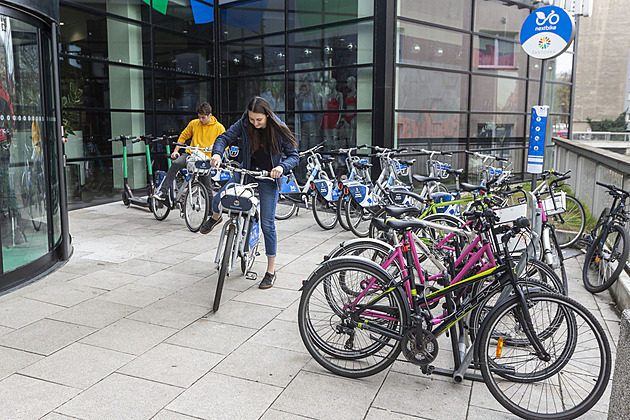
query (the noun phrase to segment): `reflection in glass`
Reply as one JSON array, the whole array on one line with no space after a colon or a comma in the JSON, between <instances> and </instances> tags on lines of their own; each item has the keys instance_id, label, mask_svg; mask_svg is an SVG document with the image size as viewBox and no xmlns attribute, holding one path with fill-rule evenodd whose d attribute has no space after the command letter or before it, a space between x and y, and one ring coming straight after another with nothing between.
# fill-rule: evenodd
<instances>
[{"instance_id":1,"label":"reflection in glass","mask_svg":"<svg viewBox=\"0 0 630 420\"><path fill-rule=\"evenodd\" d=\"M438 110L466 110L468 94L468 75L464 74L401 67L397 69L396 98L396 109L419 110L423 109Z\"/></svg>"},{"instance_id":2,"label":"reflection in glass","mask_svg":"<svg viewBox=\"0 0 630 420\"><path fill-rule=\"evenodd\" d=\"M566 52L555 58L546 60L545 62L546 68L546 81L552 81L571 82L574 54Z\"/></svg>"},{"instance_id":3,"label":"reflection in glass","mask_svg":"<svg viewBox=\"0 0 630 420\"><path fill-rule=\"evenodd\" d=\"M289 68L297 70L369 63L373 62L373 21L368 21L348 25L328 27L323 29L317 29L301 32L288 34L289 54Z\"/></svg>"},{"instance_id":4,"label":"reflection in glass","mask_svg":"<svg viewBox=\"0 0 630 420\"><path fill-rule=\"evenodd\" d=\"M212 74L212 48L208 41L194 39L189 37L174 35L173 33L155 29L154 32L154 66L162 69L166 69L195 74L209 75Z\"/></svg>"},{"instance_id":5,"label":"reflection in glass","mask_svg":"<svg viewBox=\"0 0 630 420\"><path fill-rule=\"evenodd\" d=\"M282 31L285 29L285 0L251 0L235 4L228 4L221 7L221 35L224 40L234 39Z\"/></svg>"},{"instance_id":6,"label":"reflection in glass","mask_svg":"<svg viewBox=\"0 0 630 420\"><path fill-rule=\"evenodd\" d=\"M493 114L471 114L470 119L470 138L485 139L482 143L486 147L504 147L516 145L523 145L525 141L524 137L525 133L525 115Z\"/></svg>"},{"instance_id":7,"label":"reflection in glass","mask_svg":"<svg viewBox=\"0 0 630 420\"><path fill-rule=\"evenodd\" d=\"M474 38L473 65L473 70L482 71L487 74L491 74L515 76L526 77L527 56L523 51L519 44L509 41L498 39L494 37L476 36Z\"/></svg>"},{"instance_id":8,"label":"reflection in glass","mask_svg":"<svg viewBox=\"0 0 630 420\"><path fill-rule=\"evenodd\" d=\"M222 68L223 74L235 75L279 71L285 70L285 39L284 35L279 35L263 38L251 39L244 41L238 41L228 44L224 44L222 55Z\"/></svg>"},{"instance_id":9,"label":"reflection in glass","mask_svg":"<svg viewBox=\"0 0 630 420\"><path fill-rule=\"evenodd\" d=\"M64 76L61 81L61 91L63 106L67 108L91 107L100 108L109 108L110 104L109 95L109 79L108 66L101 63L87 61L77 58L60 57L59 61L60 71Z\"/></svg>"},{"instance_id":10,"label":"reflection in glass","mask_svg":"<svg viewBox=\"0 0 630 420\"><path fill-rule=\"evenodd\" d=\"M477 111L512 112L516 111L523 112L525 105L525 93L526 81L520 80L496 77L472 76L472 89L471 96L472 100L471 109Z\"/></svg>"},{"instance_id":11,"label":"reflection in glass","mask_svg":"<svg viewBox=\"0 0 630 420\"><path fill-rule=\"evenodd\" d=\"M562 113L567 114L570 112L571 84L549 83L545 83L545 105L550 105L550 113Z\"/></svg>"},{"instance_id":12,"label":"reflection in glass","mask_svg":"<svg viewBox=\"0 0 630 420\"><path fill-rule=\"evenodd\" d=\"M504 1L490 0L488 1L479 1L475 2L476 6L475 15L474 31L497 35L506 38L513 39L519 43L520 30L523 23L529 14L530 9L526 8L521 8L516 5L507 5Z\"/></svg>"},{"instance_id":13,"label":"reflection in glass","mask_svg":"<svg viewBox=\"0 0 630 420\"><path fill-rule=\"evenodd\" d=\"M48 252L48 222L46 208L46 178L44 162L45 156L44 150L45 134L40 81L40 61L37 29L29 24L4 16L0 16L0 25L3 29L0 39L0 226L3 264L4 272L9 271L34 260Z\"/></svg>"},{"instance_id":14,"label":"reflection in glass","mask_svg":"<svg viewBox=\"0 0 630 420\"><path fill-rule=\"evenodd\" d=\"M570 121L568 115L551 115L548 124L550 124L551 130L551 137L556 136L564 138L568 138L568 130Z\"/></svg>"},{"instance_id":15,"label":"reflection in glass","mask_svg":"<svg viewBox=\"0 0 630 420\"><path fill-rule=\"evenodd\" d=\"M152 9L152 20L153 24L184 35L199 37L211 43L213 39L213 23L209 20L214 20L212 4L217 2L201 0L195 0L196 3L194 9L191 2L187 0L169 0L167 6L168 6L167 13L160 13L158 10ZM154 7L157 2L158 1L154 1ZM135 2L141 0L131 0Z\"/></svg>"},{"instance_id":16,"label":"reflection in glass","mask_svg":"<svg viewBox=\"0 0 630 420\"><path fill-rule=\"evenodd\" d=\"M108 57L107 28L107 19L105 16L88 13L68 7L60 6L60 20L65 23L60 28L60 39L61 53L77 55L84 57L105 59Z\"/></svg>"},{"instance_id":17,"label":"reflection in glass","mask_svg":"<svg viewBox=\"0 0 630 420\"><path fill-rule=\"evenodd\" d=\"M425 0L421 2L417 0L399 0L397 11L398 16L426 21L429 22L462 29L470 29L471 7L472 2L457 0Z\"/></svg>"},{"instance_id":18,"label":"reflection in glass","mask_svg":"<svg viewBox=\"0 0 630 420\"><path fill-rule=\"evenodd\" d=\"M467 70L469 61L470 35L408 22L398 21L398 63L424 65L434 67L458 69Z\"/></svg>"},{"instance_id":19,"label":"reflection in glass","mask_svg":"<svg viewBox=\"0 0 630 420\"><path fill-rule=\"evenodd\" d=\"M235 112L243 113L248 102L255 96L263 96L269 101L274 111L280 113L285 109L285 98L284 77L280 75L272 76L250 77L246 79L229 80L223 84L223 91L221 97L223 109Z\"/></svg>"},{"instance_id":20,"label":"reflection in glass","mask_svg":"<svg viewBox=\"0 0 630 420\"><path fill-rule=\"evenodd\" d=\"M431 139L432 142L440 143L447 139L466 138L466 115L457 113L442 113L426 112L422 113L396 112L396 137L398 145L417 144L420 139Z\"/></svg>"},{"instance_id":21,"label":"reflection in glass","mask_svg":"<svg viewBox=\"0 0 630 420\"><path fill-rule=\"evenodd\" d=\"M325 24L335 23L365 17L373 16L374 10L374 0L347 0L339 1L317 0L289 0L288 5L288 21L289 29L294 29L305 28Z\"/></svg>"}]
</instances>

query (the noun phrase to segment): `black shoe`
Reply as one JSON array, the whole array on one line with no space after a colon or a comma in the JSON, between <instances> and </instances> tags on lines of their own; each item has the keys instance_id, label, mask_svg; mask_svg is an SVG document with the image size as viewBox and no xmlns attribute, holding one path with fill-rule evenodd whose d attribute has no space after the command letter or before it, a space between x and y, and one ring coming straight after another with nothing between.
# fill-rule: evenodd
<instances>
[{"instance_id":1,"label":"black shoe","mask_svg":"<svg viewBox=\"0 0 630 420\"><path fill-rule=\"evenodd\" d=\"M165 194L160 190L159 190L153 194L153 198L154 198L160 201L164 201L165 199Z\"/></svg>"},{"instance_id":2,"label":"black shoe","mask_svg":"<svg viewBox=\"0 0 630 420\"><path fill-rule=\"evenodd\" d=\"M209 217L207 221L202 224L199 230L199 232L203 234L207 234L211 232L214 228L215 226L219 225L222 221L222 216L220 216L218 220L217 218L216 220L211 217Z\"/></svg>"},{"instance_id":3,"label":"black shoe","mask_svg":"<svg viewBox=\"0 0 630 420\"><path fill-rule=\"evenodd\" d=\"M264 277L259 286L260 289L267 289L272 287L275 281L276 277L275 270L273 274L266 272Z\"/></svg>"}]
</instances>

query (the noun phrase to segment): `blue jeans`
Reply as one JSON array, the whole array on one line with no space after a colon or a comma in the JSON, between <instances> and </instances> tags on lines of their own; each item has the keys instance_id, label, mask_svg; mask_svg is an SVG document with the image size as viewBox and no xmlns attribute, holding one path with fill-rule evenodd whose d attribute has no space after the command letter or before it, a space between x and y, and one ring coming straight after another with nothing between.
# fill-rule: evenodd
<instances>
[{"instance_id":1,"label":"blue jeans","mask_svg":"<svg viewBox=\"0 0 630 420\"><path fill-rule=\"evenodd\" d=\"M260 225L263 233L265 245L265 252L267 257L275 257L277 250L277 238L275 224L275 214L278 197L278 187L276 181L264 180L255 180L258 184L259 207L260 213ZM213 198L212 203L212 209L214 213L220 213L219 206L222 193L228 185L237 181L240 179L239 174L235 174L219 191Z\"/></svg>"}]
</instances>

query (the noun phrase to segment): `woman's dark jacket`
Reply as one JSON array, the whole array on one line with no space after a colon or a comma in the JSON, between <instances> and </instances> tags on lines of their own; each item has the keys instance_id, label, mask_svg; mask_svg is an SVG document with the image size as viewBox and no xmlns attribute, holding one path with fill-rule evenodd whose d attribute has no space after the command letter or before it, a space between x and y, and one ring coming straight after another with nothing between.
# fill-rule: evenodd
<instances>
[{"instance_id":1,"label":"woman's dark jacket","mask_svg":"<svg viewBox=\"0 0 630 420\"><path fill-rule=\"evenodd\" d=\"M251 169L251 145L248 133L247 126L249 123L248 113L246 110L241 118L215 140L212 151L212 155L217 154L223 156L225 148L235 143L240 139L239 146L243 158L242 167L246 169ZM282 166L283 170L283 174L288 174L299 162L299 155L295 147L293 147L289 140L282 137L278 137L280 154L276 154L271 150L272 167ZM282 121L274 115L275 120L280 124L285 125ZM284 153L285 159L281 159Z\"/></svg>"}]
</instances>

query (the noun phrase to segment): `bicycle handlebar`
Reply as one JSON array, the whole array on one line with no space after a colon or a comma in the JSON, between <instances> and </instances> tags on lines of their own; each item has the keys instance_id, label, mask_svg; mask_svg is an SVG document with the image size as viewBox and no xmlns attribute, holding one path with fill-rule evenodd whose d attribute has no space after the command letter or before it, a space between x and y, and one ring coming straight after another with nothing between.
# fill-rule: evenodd
<instances>
[{"instance_id":1,"label":"bicycle handlebar","mask_svg":"<svg viewBox=\"0 0 630 420\"><path fill-rule=\"evenodd\" d=\"M136 138L136 136L132 136L120 135L120 136L113 138L107 139L108 142L128 140L132 140Z\"/></svg>"},{"instance_id":2,"label":"bicycle handlebar","mask_svg":"<svg viewBox=\"0 0 630 420\"><path fill-rule=\"evenodd\" d=\"M237 172L252 176L258 179L265 179L275 181L276 179L269 176L270 172L264 170L258 171L254 171L222 163L219 167L229 172Z\"/></svg>"}]
</instances>

